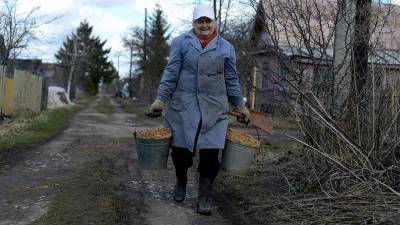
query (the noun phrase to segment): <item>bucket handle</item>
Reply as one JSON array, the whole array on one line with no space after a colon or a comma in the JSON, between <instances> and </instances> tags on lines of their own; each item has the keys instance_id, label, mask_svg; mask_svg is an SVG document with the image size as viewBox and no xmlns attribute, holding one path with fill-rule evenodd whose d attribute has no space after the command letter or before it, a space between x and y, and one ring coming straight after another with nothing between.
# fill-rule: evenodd
<instances>
[{"instance_id":1,"label":"bucket handle","mask_svg":"<svg viewBox=\"0 0 400 225\"><path fill-rule=\"evenodd\" d=\"M134 126L133 124L134 127L134 131L133 133L135 140L137 136L137 117L135 117Z\"/></svg>"},{"instance_id":2,"label":"bucket handle","mask_svg":"<svg viewBox=\"0 0 400 225\"><path fill-rule=\"evenodd\" d=\"M255 128L257 135L258 140L261 141L258 129L257 127L253 126Z\"/></svg>"}]
</instances>

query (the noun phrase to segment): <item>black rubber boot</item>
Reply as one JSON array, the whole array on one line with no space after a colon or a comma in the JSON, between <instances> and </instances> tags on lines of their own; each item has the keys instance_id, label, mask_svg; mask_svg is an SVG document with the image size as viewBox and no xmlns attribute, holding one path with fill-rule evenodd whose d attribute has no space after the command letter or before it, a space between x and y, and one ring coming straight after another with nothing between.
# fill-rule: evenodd
<instances>
[{"instance_id":1,"label":"black rubber boot","mask_svg":"<svg viewBox=\"0 0 400 225\"><path fill-rule=\"evenodd\" d=\"M187 177L188 168L192 167L193 162L192 157L193 159L193 153L190 151L186 149L177 147L172 147L172 152L171 154L175 168L176 178L177 179L174 192L173 194L173 198L176 202L180 202L184 201L186 195Z\"/></svg>"},{"instance_id":2,"label":"black rubber boot","mask_svg":"<svg viewBox=\"0 0 400 225\"><path fill-rule=\"evenodd\" d=\"M211 207L209 199L211 191L212 185L212 181L210 178L206 177L200 177L199 182L198 202L197 205L197 213L203 215L211 215Z\"/></svg>"},{"instance_id":3,"label":"black rubber boot","mask_svg":"<svg viewBox=\"0 0 400 225\"><path fill-rule=\"evenodd\" d=\"M180 202L184 201L186 195L186 191L187 179L179 179L178 177L176 184L174 192L174 196L173 198L176 202Z\"/></svg>"}]
</instances>

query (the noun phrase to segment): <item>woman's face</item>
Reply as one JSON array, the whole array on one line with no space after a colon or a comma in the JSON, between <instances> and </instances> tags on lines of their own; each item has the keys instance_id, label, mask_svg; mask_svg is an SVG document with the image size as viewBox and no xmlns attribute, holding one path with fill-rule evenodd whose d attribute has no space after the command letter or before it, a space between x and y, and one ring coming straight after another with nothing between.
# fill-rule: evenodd
<instances>
[{"instance_id":1,"label":"woman's face","mask_svg":"<svg viewBox=\"0 0 400 225\"><path fill-rule=\"evenodd\" d=\"M202 17L194 21L194 24L193 24L196 35L201 39L206 39L211 37L216 27L216 26L215 22L207 17Z\"/></svg>"}]
</instances>

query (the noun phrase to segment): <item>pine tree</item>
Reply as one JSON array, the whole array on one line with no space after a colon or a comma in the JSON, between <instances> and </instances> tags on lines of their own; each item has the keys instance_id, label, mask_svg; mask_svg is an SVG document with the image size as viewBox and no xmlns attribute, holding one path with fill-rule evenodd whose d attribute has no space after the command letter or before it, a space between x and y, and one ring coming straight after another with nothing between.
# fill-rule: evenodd
<instances>
[{"instance_id":1,"label":"pine tree","mask_svg":"<svg viewBox=\"0 0 400 225\"><path fill-rule=\"evenodd\" d=\"M146 86L145 93L141 95L148 98L144 100L152 101L156 96L157 87L160 81L161 76L167 63L168 52L169 50L168 40L170 36L168 33L169 25L166 20L164 14L159 5L156 5L153 15L149 19L150 24L147 33L147 41L144 49L146 52L146 59L141 61L141 66Z\"/></svg>"},{"instance_id":2,"label":"pine tree","mask_svg":"<svg viewBox=\"0 0 400 225\"><path fill-rule=\"evenodd\" d=\"M58 59L59 63L69 68L69 73L73 73L73 82L76 86L84 88L87 93L93 94L97 93L98 86L102 79L106 83L111 82L115 76L116 71L112 63L108 59L108 55L112 49L105 49L105 45L106 41L103 41L98 37L92 35L93 28L87 21L83 21L74 33L64 41L63 45L59 50L55 56ZM70 97L75 98L73 92Z\"/></svg>"},{"instance_id":3,"label":"pine tree","mask_svg":"<svg viewBox=\"0 0 400 225\"><path fill-rule=\"evenodd\" d=\"M163 71L167 63L167 59L169 50L169 46L168 42L170 35L168 32L170 26L166 20L164 14L159 5L156 5L154 12L149 19L149 27L146 31L142 28L136 27L131 28L129 32L122 39L125 48L129 51L137 66L137 75L144 79L145 87L139 95L140 98L145 101L150 101L155 98L156 90ZM137 85L133 84L133 86L139 86L137 83Z\"/></svg>"},{"instance_id":4,"label":"pine tree","mask_svg":"<svg viewBox=\"0 0 400 225\"><path fill-rule=\"evenodd\" d=\"M150 22L150 27L148 37L147 49L148 61L149 76L154 78L159 79L167 62L167 58L169 49L169 46L167 42L170 37L167 33L170 26L167 22L164 17L163 11L161 9L159 5L156 5L155 11L151 17L149 18Z\"/></svg>"}]
</instances>

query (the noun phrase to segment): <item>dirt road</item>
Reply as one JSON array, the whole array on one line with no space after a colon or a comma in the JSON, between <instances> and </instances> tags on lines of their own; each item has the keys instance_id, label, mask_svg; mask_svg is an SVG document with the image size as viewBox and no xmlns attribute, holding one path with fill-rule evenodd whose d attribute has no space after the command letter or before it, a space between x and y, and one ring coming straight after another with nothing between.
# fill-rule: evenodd
<instances>
[{"instance_id":1,"label":"dirt road","mask_svg":"<svg viewBox=\"0 0 400 225\"><path fill-rule=\"evenodd\" d=\"M205 225L209 224L218 225L230 224L230 222L219 214L217 205L213 215L209 217L199 215L195 213L197 192L196 170L192 168L188 188L188 196L184 203L175 203L171 196L174 184L174 173L172 163L168 161L168 169L160 171L144 171L138 168L135 150L131 134L136 125L137 129L160 126L160 121L138 119L136 115L124 113L115 102L111 102L116 112L111 114L103 114L95 111L97 101L87 109L79 113L71 119L69 127L57 137L43 145L27 151L16 161L8 165L2 165L2 170L0 176L0 225L17 224L51 224L55 217L62 218L70 224L94 224L96 212L88 207L80 210L79 215L74 215L74 209L86 204L90 205L90 201L85 202L84 192L78 189L91 184L80 185L86 180L74 184L68 189L64 184L70 177L83 176L78 171L96 162L100 165L105 165L104 161L109 161L113 171L107 171L113 178L118 178L118 187L112 192L121 198L129 219L125 224L144 225ZM66 196L72 192L75 196ZM57 212L63 212L64 215L58 215ZM114 224L123 224L122 220ZM62 207L70 209L62 211ZM111 179L106 176L104 180Z\"/></svg>"}]
</instances>

